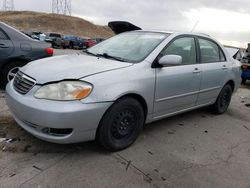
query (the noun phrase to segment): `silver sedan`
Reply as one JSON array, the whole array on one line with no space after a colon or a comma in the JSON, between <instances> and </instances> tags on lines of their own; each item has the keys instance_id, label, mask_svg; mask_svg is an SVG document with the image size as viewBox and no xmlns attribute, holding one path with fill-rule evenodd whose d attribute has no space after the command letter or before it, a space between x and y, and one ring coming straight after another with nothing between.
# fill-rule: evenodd
<instances>
[{"instance_id":1,"label":"silver sedan","mask_svg":"<svg viewBox=\"0 0 250 188\"><path fill-rule=\"evenodd\" d=\"M17 123L27 131L40 139L61 144L88 141L96 139L106 148L110 150L119 150L130 146L137 138L144 124L148 123L181 113L206 106L210 106L214 113L221 114L225 112L229 106L232 94L239 87L241 70L239 62L231 58L224 49L217 41L206 35L189 33L178 33L147 31L130 31L115 36L89 49L83 55L73 55L48 58L30 63L21 69L7 87L7 103Z\"/></svg>"}]
</instances>

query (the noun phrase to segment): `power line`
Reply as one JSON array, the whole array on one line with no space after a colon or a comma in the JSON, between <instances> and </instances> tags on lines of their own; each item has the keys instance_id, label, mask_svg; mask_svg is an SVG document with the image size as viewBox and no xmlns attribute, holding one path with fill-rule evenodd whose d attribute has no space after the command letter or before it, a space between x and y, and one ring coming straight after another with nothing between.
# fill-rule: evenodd
<instances>
[{"instance_id":1,"label":"power line","mask_svg":"<svg viewBox=\"0 0 250 188\"><path fill-rule=\"evenodd\" d=\"M3 0L3 11L14 11L14 0Z\"/></svg>"},{"instance_id":2,"label":"power line","mask_svg":"<svg viewBox=\"0 0 250 188\"><path fill-rule=\"evenodd\" d=\"M52 13L58 14L71 15L71 0L52 0Z\"/></svg>"}]
</instances>

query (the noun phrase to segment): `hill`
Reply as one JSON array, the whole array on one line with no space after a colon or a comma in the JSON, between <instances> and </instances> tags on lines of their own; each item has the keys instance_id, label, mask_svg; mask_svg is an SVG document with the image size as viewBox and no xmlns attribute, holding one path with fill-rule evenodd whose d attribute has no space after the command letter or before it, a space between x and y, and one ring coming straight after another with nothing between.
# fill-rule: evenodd
<instances>
[{"instance_id":1,"label":"hill","mask_svg":"<svg viewBox=\"0 0 250 188\"><path fill-rule=\"evenodd\" d=\"M46 13L33 12L27 11L15 11L11 12L0 12L0 21L4 22L22 31L32 31L51 32L55 32L60 33L66 35L75 35L85 37L103 37L105 38L114 35L109 27L105 26L96 25L86 20L77 17L62 15Z\"/></svg>"}]
</instances>

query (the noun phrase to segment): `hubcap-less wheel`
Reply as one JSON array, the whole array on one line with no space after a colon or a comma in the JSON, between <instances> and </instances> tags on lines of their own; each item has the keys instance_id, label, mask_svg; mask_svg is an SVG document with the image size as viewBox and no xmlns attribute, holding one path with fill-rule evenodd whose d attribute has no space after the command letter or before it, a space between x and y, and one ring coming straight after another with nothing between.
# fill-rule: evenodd
<instances>
[{"instance_id":1,"label":"hubcap-less wheel","mask_svg":"<svg viewBox=\"0 0 250 188\"><path fill-rule=\"evenodd\" d=\"M110 150L115 151L127 148L129 146L134 143L138 136L143 126L145 117L144 112L142 106L136 99L130 98L123 98L114 103L107 111L103 117L100 123L97 134L97 138L100 144L104 146L105 148Z\"/></svg>"},{"instance_id":2,"label":"hubcap-less wheel","mask_svg":"<svg viewBox=\"0 0 250 188\"><path fill-rule=\"evenodd\" d=\"M220 108L223 108L221 109L226 108L227 108L230 102L231 98L231 91L230 93L229 89L226 89L222 95L221 94L220 103Z\"/></svg>"},{"instance_id":3,"label":"hubcap-less wheel","mask_svg":"<svg viewBox=\"0 0 250 188\"><path fill-rule=\"evenodd\" d=\"M136 115L131 109L127 109L117 114L117 115L114 119L112 126L111 133L114 138L119 140L121 139L128 138L132 134L135 129L136 125Z\"/></svg>"},{"instance_id":4,"label":"hubcap-less wheel","mask_svg":"<svg viewBox=\"0 0 250 188\"><path fill-rule=\"evenodd\" d=\"M231 101L232 91L232 89L230 85L225 85L221 91L215 103L212 107L213 112L217 114L223 114L227 110L229 105Z\"/></svg>"},{"instance_id":5,"label":"hubcap-less wheel","mask_svg":"<svg viewBox=\"0 0 250 188\"><path fill-rule=\"evenodd\" d=\"M14 78L20 67L15 67L13 68L9 71L7 76L8 82L12 80Z\"/></svg>"}]
</instances>

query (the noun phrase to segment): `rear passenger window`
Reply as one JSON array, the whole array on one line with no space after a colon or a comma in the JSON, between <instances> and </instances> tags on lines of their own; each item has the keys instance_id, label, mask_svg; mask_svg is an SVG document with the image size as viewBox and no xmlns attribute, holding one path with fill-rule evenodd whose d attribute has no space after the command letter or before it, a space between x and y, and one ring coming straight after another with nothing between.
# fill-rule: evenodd
<instances>
[{"instance_id":1,"label":"rear passenger window","mask_svg":"<svg viewBox=\"0 0 250 188\"><path fill-rule=\"evenodd\" d=\"M198 39L199 41L201 56L201 62L204 63L220 62L222 57L222 60L224 56L224 62L225 60L225 59L224 55L219 48L217 44L209 40L202 39Z\"/></svg>"},{"instance_id":2,"label":"rear passenger window","mask_svg":"<svg viewBox=\"0 0 250 188\"><path fill-rule=\"evenodd\" d=\"M0 29L0 40L8 40L8 38L4 32Z\"/></svg>"}]
</instances>

